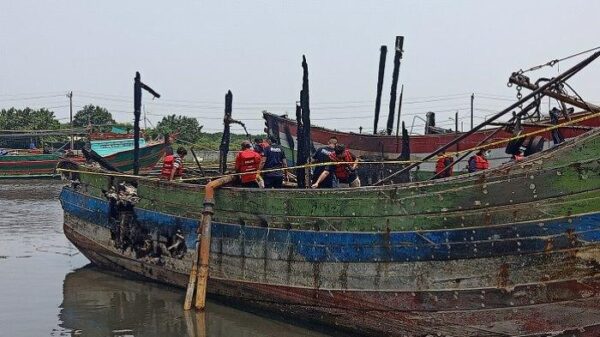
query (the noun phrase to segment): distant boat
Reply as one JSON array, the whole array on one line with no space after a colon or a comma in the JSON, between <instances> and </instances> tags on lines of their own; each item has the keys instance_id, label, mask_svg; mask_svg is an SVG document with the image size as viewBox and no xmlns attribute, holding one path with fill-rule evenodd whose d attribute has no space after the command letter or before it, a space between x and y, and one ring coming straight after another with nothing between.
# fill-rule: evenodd
<instances>
[{"instance_id":1,"label":"distant boat","mask_svg":"<svg viewBox=\"0 0 600 337\"><path fill-rule=\"evenodd\" d=\"M13 150L8 154L0 156L0 178L50 178L56 176L55 169L58 162L61 158L61 155L57 154L47 154L37 153L26 150Z\"/></svg>"},{"instance_id":2,"label":"distant boat","mask_svg":"<svg viewBox=\"0 0 600 337\"><path fill-rule=\"evenodd\" d=\"M331 137L335 137L356 155L368 158L383 158L391 160L399 158L402 146L402 139L393 135L376 135L370 134L338 131L312 125L311 130L311 139L315 148L325 145ZM288 160L296 157L297 129L296 120L270 113L264 112L262 117L266 120L267 134L275 137L288 154ZM433 152L442 146L449 143L464 133L449 132L445 133L414 135L410 135L410 154L412 160L418 160ZM467 150L476 146L486 137L497 130L497 128L489 128L474 133L456 146L448 150L449 152ZM585 127L600 127L600 115L561 130L562 135L567 139L580 135L590 129ZM505 153L505 144L500 144L488 149L490 153L489 160L491 167L496 167L510 160L511 156ZM511 138L513 134L502 129L488 143ZM533 125L525 125L522 132L527 133L547 128L543 123L549 121L542 121L539 126ZM433 172L435 168L435 162L425 162L420 165L420 170L426 172ZM546 149L550 146L552 137L550 131L540 134L546 141ZM456 164L454 171L465 170L466 161ZM573 119L583 116L586 112L571 114Z\"/></svg>"}]
</instances>

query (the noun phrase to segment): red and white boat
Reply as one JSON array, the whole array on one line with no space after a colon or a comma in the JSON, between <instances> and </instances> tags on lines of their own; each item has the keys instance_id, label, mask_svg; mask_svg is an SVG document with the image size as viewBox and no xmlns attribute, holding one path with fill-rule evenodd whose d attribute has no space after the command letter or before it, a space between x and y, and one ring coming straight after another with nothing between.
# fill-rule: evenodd
<instances>
[{"instance_id":1,"label":"red and white boat","mask_svg":"<svg viewBox=\"0 0 600 337\"><path fill-rule=\"evenodd\" d=\"M327 143L330 138L334 136L349 149L358 156L365 158L397 159L400 155L402 144L402 138L392 135L377 135L338 131L316 126L311 126L311 139L315 148L322 146ZM288 155L288 160L294 162L297 139L297 125L296 121L287 117L265 112L263 114L267 127L266 131L268 135L276 138ZM410 135L410 152L411 160L418 160L433 152L442 146L462 135L462 132L454 133ZM492 143L508 139L514 136L511 132L489 128L475 132L448 151L457 152L467 150L477 146L482 141L491 134L498 131L487 143ZM591 128L600 126L600 116L593 117L560 129L562 136L567 139L580 135ZM511 156L505 153L506 143L488 146L490 153L489 159L491 167L496 167L510 160ZM543 120L537 124L527 124L523 126L523 133L530 133L547 128L550 124L549 120ZM545 148L553 146L551 131L536 134L545 138ZM434 171L435 162L426 162L419 166L421 171L430 172ZM572 120L586 116L589 112L578 112L570 115ZM466 160L456 164L455 171L465 170ZM560 124L565 120L559 120Z\"/></svg>"}]
</instances>

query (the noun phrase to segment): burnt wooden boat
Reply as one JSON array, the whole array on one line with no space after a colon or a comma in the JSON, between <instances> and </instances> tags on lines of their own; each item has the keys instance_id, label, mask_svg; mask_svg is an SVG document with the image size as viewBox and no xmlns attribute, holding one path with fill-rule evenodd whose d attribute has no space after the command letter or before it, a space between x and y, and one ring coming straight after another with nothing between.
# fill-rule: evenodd
<instances>
[{"instance_id":1,"label":"burnt wooden boat","mask_svg":"<svg viewBox=\"0 0 600 337\"><path fill-rule=\"evenodd\" d=\"M216 192L211 241L209 296L302 321L319 323L350 333L377 336L598 336L600 319L600 130L593 130L553 148L528 157L522 162L503 165L487 171L424 182L358 188L313 190L224 188ZM75 183L62 189L60 199L64 212L64 231L69 240L96 265L184 288L188 282L204 195L203 186L113 175L83 166L71 175ZM107 200L105 191L124 182L137 186L138 203L125 208Z\"/></svg>"},{"instance_id":2,"label":"burnt wooden boat","mask_svg":"<svg viewBox=\"0 0 600 337\"><path fill-rule=\"evenodd\" d=\"M335 137L355 154L367 158L398 159L402 146L402 138L391 135L377 135L338 131L311 125L311 138L315 148L325 145L331 137ZM273 137L287 151L289 161L296 157L297 131L297 121L285 117L263 111L267 134ZM449 133L414 135L410 135L410 151L411 159L418 160L432 153L442 146L463 135L462 131L457 133ZM457 152L471 149L476 147L487 137L496 132L493 138L487 142L491 143L507 139L514 136L512 132L495 128L489 128L475 132L448 151ZM567 139L583 134L591 127L600 127L600 116L596 116L569 127L561 130L562 135ZM505 146L500 144L489 147L490 152L489 161L492 167L499 166L510 160L511 155L505 153ZM543 121L536 125L531 124L523 126L523 133L537 132L548 127L549 121ZM426 163L420 164L420 169L425 172L434 172L436 163ZM552 141L552 135L549 131L538 134L545 139L548 148ZM455 170L461 171L465 169L466 162L456 164ZM571 118L576 119L586 115L586 112L572 114ZM559 123L566 121L562 119Z\"/></svg>"}]
</instances>

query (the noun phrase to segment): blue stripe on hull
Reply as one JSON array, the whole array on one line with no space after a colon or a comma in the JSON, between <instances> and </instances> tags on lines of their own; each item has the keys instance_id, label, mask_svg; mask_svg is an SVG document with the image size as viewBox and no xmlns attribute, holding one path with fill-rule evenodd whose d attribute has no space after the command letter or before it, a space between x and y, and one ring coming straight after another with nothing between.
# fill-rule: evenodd
<instances>
[{"instance_id":1,"label":"blue stripe on hull","mask_svg":"<svg viewBox=\"0 0 600 337\"><path fill-rule=\"evenodd\" d=\"M300 230L290 230L237 225L212 222L213 250L219 246L214 244L220 240L229 244L228 254L242 255L264 259L264 255L252 256L258 251L247 247L268 246L270 259L290 259L290 251L303 260L311 262L398 262L476 258L544 252L549 249L556 250L596 244L600 241L600 213L596 213L542 223L536 222L490 227L433 231L376 233L370 232L323 232ZM109 206L107 201L76 192L69 188L64 188L60 197L65 212L101 226L109 228ZM164 233L171 235L179 228L185 233L188 247L195 247L197 220L143 209L135 209L137 220L151 231L155 228Z\"/></svg>"}]
</instances>

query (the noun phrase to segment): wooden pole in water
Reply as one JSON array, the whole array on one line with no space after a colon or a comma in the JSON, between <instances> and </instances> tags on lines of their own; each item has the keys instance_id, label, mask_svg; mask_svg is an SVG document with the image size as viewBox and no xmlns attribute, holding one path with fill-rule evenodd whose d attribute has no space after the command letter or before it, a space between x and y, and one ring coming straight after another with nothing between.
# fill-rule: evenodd
<instances>
[{"instance_id":1,"label":"wooden pole in water","mask_svg":"<svg viewBox=\"0 0 600 337\"><path fill-rule=\"evenodd\" d=\"M380 49L380 55L378 76L376 97L374 119L374 125L373 134L377 134L377 129L379 118L380 109L381 103L381 95L383 84L386 58L387 50L387 46L383 45Z\"/></svg>"},{"instance_id":2,"label":"wooden pole in water","mask_svg":"<svg viewBox=\"0 0 600 337\"><path fill-rule=\"evenodd\" d=\"M404 36L397 36L395 43L395 54L393 64L393 71L391 88L390 97L389 108L389 112L387 121L386 130L387 135L391 135L393 130L393 126L395 109L396 98L397 92L397 86L399 74L400 62L402 58L403 50L403 44Z\"/></svg>"}]
</instances>

